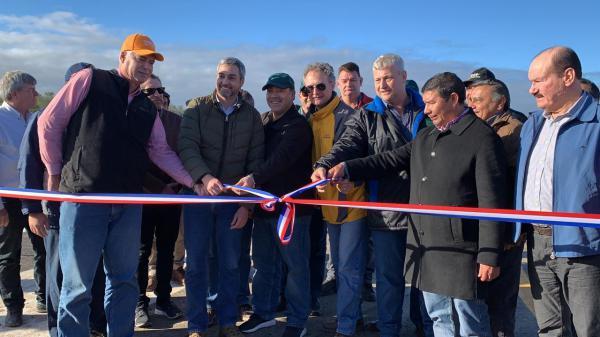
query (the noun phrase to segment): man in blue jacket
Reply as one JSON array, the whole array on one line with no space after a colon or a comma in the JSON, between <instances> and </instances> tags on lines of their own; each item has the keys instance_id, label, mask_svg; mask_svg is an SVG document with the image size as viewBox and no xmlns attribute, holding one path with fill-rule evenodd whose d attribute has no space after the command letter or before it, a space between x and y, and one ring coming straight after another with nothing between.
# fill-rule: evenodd
<instances>
[{"instance_id":1,"label":"man in blue jacket","mask_svg":"<svg viewBox=\"0 0 600 337\"><path fill-rule=\"evenodd\" d=\"M599 181L600 147L600 118L598 104L590 95L581 90L580 81L582 77L581 64L577 55L572 49L560 46L547 49L536 56L530 66L528 75L531 85L529 92L535 97L537 106L542 110L531 113L521 132L521 148L516 187L516 207L523 210L586 213L600 213ZM600 310L600 229L587 227L561 226L549 226L533 223L533 233L528 244L528 269L540 337L570 335L568 330L573 326L578 337L600 336L600 326L598 319ZM520 232L521 224L517 223L516 233Z\"/></svg>"},{"instance_id":2,"label":"man in blue jacket","mask_svg":"<svg viewBox=\"0 0 600 337\"><path fill-rule=\"evenodd\" d=\"M430 120L425 117L423 100L417 91L405 87L407 75L402 57L395 54L385 54L378 57L373 64L373 71L376 95L375 100L361 108L346 125L346 129L342 136L333 146L329 153L322 156L314 165L313 181L324 178L327 170L342 162L391 150L410 142L420 130L431 124ZM408 218L405 213L385 211L368 211L367 220L373 241L377 288L376 296L378 319L377 324L381 337L394 337L400 335L405 284L404 271L400 266L404 265L407 238ZM369 202L396 202L407 203L409 199L410 187L408 172L404 170L396 174L387 175L368 181ZM418 319L413 320L419 335L432 336L431 322L422 323L419 315L421 294L417 288L411 288L411 297L415 298L411 306L411 318L417 314Z\"/></svg>"}]
</instances>

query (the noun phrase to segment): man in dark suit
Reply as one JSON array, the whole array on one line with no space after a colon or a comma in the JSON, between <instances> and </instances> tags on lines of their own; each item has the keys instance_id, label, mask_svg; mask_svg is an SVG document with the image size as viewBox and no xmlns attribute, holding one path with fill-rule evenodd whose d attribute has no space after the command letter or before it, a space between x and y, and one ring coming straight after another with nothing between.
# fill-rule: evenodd
<instances>
[{"instance_id":1,"label":"man in dark suit","mask_svg":"<svg viewBox=\"0 0 600 337\"><path fill-rule=\"evenodd\" d=\"M410 202L416 204L496 208L506 207L506 160L500 139L488 125L476 117L471 110L464 105L466 87L454 73L441 73L428 80L422 89L426 115L431 119L434 125L422 130L411 143L393 150L339 164L328 172L332 179L360 180L408 170L411 178ZM412 272L412 283L423 292L427 311L434 323L434 334L455 336L455 325L461 330L456 332L461 336L491 336L487 307L482 298L486 284L497 277L500 272L498 257L502 250L504 225L498 222L419 215L413 214L410 220L407 247L407 272ZM453 311L457 313L458 322L453 321Z\"/></svg>"}]
</instances>

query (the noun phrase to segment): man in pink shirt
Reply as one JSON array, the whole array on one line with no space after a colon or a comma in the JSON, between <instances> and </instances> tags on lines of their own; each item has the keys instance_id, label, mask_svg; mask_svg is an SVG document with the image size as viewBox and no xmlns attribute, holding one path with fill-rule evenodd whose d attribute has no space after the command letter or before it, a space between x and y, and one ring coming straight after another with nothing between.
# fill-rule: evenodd
<instances>
[{"instance_id":1,"label":"man in pink shirt","mask_svg":"<svg viewBox=\"0 0 600 337\"><path fill-rule=\"evenodd\" d=\"M126 38L121 48L118 70L85 69L75 74L57 94L39 118L38 127L40 154L49 174L48 190L75 193L142 193L143 178L151 161L178 182L193 189L198 194L202 194L202 187L194 183L177 156L167 144L164 129L153 103L140 92L140 84L151 76L154 62L164 60L149 37L141 34L132 34ZM105 304L109 336L134 336L134 314L138 293L135 275L137 269L140 239L141 205L87 204L64 202L61 206L59 250L63 279L58 317L59 336L89 336L88 325L91 284L101 255L103 256L107 280Z\"/></svg>"}]
</instances>

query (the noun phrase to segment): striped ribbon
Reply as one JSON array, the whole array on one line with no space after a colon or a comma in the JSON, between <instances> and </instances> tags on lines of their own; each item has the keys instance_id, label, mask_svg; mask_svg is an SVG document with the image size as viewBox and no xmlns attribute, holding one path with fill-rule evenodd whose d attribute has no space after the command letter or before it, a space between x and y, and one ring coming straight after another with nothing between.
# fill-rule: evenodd
<instances>
[{"instance_id":1,"label":"striped ribbon","mask_svg":"<svg viewBox=\"0 0 600 337\"><path fill-rule=\"evenodd\" d=\"M233 185L223 185L229 189L238 189L253 195L253 197L225 196L169 195L159 194L77 194L26 189L8 188L0 188L0 196L21 199L77 202L82 203L109 204L195 204L218 203L249 203L258 204L267 211L274 211L276 203L284 203L277 224L277 231L281 244L285 245L289 243L293 233L295 213L295 205L328 206L358 208L370 210L379 210L396 211L416 214L447 217L512 222L520 222L553 225L600 228L600 214L557 212L525 211L516 210L466 207L444 206L412 204L327 200L301 199L294 199L295 196L320 185L328 184L331 180L326 179L308 184L281 197L272 194L261 190Z\"/></svg>"}]
</instances>

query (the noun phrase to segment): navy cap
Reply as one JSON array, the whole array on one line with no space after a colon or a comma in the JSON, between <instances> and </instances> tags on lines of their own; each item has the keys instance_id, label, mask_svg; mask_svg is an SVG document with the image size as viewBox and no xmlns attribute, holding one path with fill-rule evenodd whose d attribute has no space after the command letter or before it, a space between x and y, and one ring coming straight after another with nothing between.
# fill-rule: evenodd
<instances>
[{"instance_id":1,"label":"navy cap","mask_svg":"<svg viewBox=\"0 0 600 337\"><path fill-rule=\"evenodd\" d=\"M72 65L68 68L65 74L65 82L68 82L72 75L81 70L91 67L93 67L92 64L83 62L79 62Z\"/></svg>"}]
</instances>

